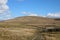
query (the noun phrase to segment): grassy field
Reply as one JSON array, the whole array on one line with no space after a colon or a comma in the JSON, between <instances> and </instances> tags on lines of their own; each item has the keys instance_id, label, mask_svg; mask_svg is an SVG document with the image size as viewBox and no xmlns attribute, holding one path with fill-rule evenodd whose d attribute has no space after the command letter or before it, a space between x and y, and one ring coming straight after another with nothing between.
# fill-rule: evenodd
<instances>
[{"instance_id":1,"label":"grassy field","mask_svg":"<svg viewBox=\"0 0 60 40\"><path fill-rule=\"evenodd\" d=\"M0 40L60 40L60 32L54 33L56 32L52 33L48 33L50 32L44 33L43 31L43 33L38 30L40 29L34 29L22 28L0 28Z\"/></svg>"},{"instance_id":2,"label":"grassy field","mask_svg":"<svg viewBox=\"0 0 60 40\"><path fill-rule=\"evenodd\" d=\"M20 17L13 19L0 22L0 40L60 40L60 32L52 32L54 33L46 32L40 32L44 29L43 28L47 27L45 28L50 27L60 27L60 20L56 20L47 18L37 17Z\"/></svg>"},{"instance_id":3,"label":"grassy field","mask_svg":"<svg viewBox=\"0 0 60 40\"><path fill-rule=\"evenodd\" d=\"M32 29L20 28L0 28L0 40L32 40L32 39L36 34L36 29Z\"/></svg>"}]
</instances>

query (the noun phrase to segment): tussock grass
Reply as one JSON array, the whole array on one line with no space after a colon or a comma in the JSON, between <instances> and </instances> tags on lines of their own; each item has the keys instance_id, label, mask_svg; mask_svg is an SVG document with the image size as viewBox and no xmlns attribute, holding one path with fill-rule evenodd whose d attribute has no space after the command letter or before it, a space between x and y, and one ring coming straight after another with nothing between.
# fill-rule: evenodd
<instances>
[{"instance_id":1,"label":"tussock grass","mask_svg":"<svg viewBox=\"0 0 60 40\"><path fill-rule=\"evenodd\" d=\"M51 19L47 18L37 17L33 16L35 17L31 16L33 17L28 16L30 17L25 16L27 17L19 17L14 19L3 21L5 22L0 22L0 40L60 40L60 32L56 33L55 31L55 33L43 32L42 34L41 30L42 32L42 28L49 27L60 27L60 21L58 20Z\"/></svg>"}]
</instances>

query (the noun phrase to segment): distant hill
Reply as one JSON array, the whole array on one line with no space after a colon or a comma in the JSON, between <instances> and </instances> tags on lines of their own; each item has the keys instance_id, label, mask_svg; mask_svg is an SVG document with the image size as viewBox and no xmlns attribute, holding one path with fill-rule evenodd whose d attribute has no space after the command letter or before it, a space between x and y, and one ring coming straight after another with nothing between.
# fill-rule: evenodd
<instances>
[{"instance_id":1,"label":"distant hill","mask_svg":"<svg viewBox=\"0 0 60 40\"><path fill-rule=\"evenodd\" d=\"M38 25L36 26L43 25L41 26L48 25L53 25L55 22L55 20L50 18L41 17L35 16L25 16L21 17L18 17L13 19L2 21L4 22L0 22L0 24L2 24L7 25L7 24L11 26L15 26L14 25L16 26L23 25Z\"/></svg>"},{"instance_id":2,"label":"distant hill","mask_svg":"<svg viewBox=\"0 0 60 40\"><path fill-rule=\"evenodd\" d=\"M15 26L26 25L38 25L36 26L43 25L41 26L47 25L51 25L58 24L55 22L59 20L60 23L60 19L55 19L43 17L33 16L24 16L22 17L18 17L13 19L7 20L0 22L0 24L2 24L7 25L7 24L11 26Z\"/></svg>"}]
</instances>

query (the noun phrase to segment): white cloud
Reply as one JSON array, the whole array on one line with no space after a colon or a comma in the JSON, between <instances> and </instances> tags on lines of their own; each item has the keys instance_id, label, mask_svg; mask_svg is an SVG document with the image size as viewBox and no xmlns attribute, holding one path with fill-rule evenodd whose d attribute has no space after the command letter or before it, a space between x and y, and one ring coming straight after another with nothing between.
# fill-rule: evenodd
<instances>
[{"instance_id":1,"label":"white cloud","mask_svg":"<svg viewBox=\"0 0 60 40\"><path fill-rule=\"evenodd\" d=\"M0 5L0 14L2 14L8 11L9 9L10 8L6 5Z\"/></svg>"},{"instance_id":2,"label":"white cloud","mask_svg":"<svg viewBox=\"0 0 60 40\"><path fill-rule=\"evenodd\" d=\"M38 14L30 12L20 12L23 14L27 16L40 16Z\"/></svg>"},{"instance_id":3,"label":"white cloud","mask_svg":"<svg viewBox=\"0 0 60 40\"><path fill-rule=\"evenodd\" d=\"M30 13L32 14L27 15L30 16L38 16L38 14Z\"/></svg>"},{"instance_id":4,"label":"white cloud","mask_svg":"<svg viewBox=\"0 0 60 40\"><path fill-rule=\"evenodd\" d=\"M0 4L6 4L7 2L7 0L0 0Z\"/></svg>"},{"instance_id":5,"label":"white cloud","mask_svg":"<svg viewBox=\"0 0 60 40\"><path fill-rule=\"evenodd\" d=\"M49 13L48 12L47 17L56 17L54 18L60 17L60 12L58 13Z\"/></svg>"},{"instance_id":6,"label":"white cloud","mask_svg":"<svg viewBox=\"0 0 60 40\"><path fill-rule=\"evenodd\" d=\"M2 14L8 11L9 9L8 5L7 4L8 0L0 0L0 14Z\"/></svg>"},{"instance_id":7,"label":"white cloud","mask_svg":"<svg viewBox=\"0 0 60 40\"><path fill-rule=\"evenodd\" d=\"M27 16L37 16L44 17L55 18L60 18L60 12L54 13L49 13L45 16L35 13L29 12L25 12L25 11L21 13Z\"/></svg>"},{"instance_id":8,"label":"white cloud","mask_svg":"<svg viewBox=\"0 0 60 40\"><path fill-rule=\"evenodd\" d=\"M24 12L26 11L20 13L24 14L28 14L28 12Z\"/></svg>"},{"instance_id":9,"label":"white cloud","mask_svg":"<svg viewBox=\"0 0 60 40\"><path fill-rule=\"evenodd\" d=\"M5 20L12 19L12 16L10 12L6 13L0 15L0 20Z\"/></svg>"},{"instance_id":10,"label":"white cloud","mask_svg":"<svg viewBox=\"0 0 60 40\"><path fill-rule=\"evenodd\" d=\"M11 18L11 15L9 10L9 6L7 4L8 0L0 0L0 20L6 20Z\"/></svg>"}]
</instances>

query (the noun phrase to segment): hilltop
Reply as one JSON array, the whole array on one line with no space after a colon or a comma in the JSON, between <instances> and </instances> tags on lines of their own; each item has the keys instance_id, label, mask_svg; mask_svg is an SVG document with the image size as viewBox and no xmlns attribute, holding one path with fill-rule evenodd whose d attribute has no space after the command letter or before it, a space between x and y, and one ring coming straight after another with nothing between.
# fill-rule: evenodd
<instances>
[{"instance_id":1,"label":"hilltop","mask_svg":"<svg viewBox=\"0 0 60 40\"><path fill-rule=\"evenodd\" d=\"M6 20L0 23L0 24L4 25L9 26L16 26L29 25L34 25L38 26L43 25L41 26L50 25L54 25L56 20L55 20L51 18L47 18L35 16L26 16L22 17L18 17L13 19L7 20ZM7 25L7 24L8 24L9 25Z\"/></svg>"}]
</instances>

